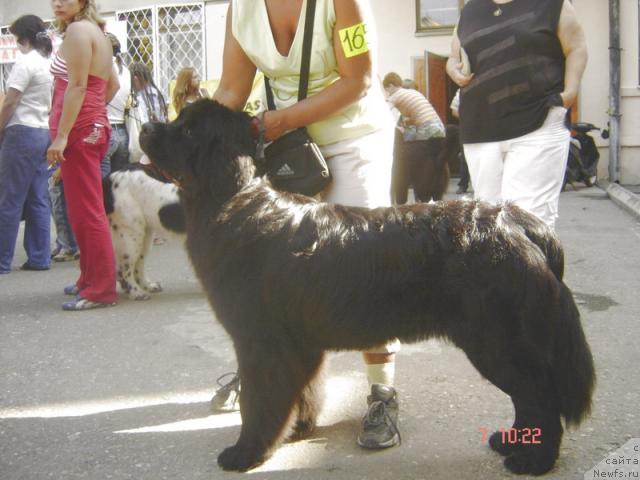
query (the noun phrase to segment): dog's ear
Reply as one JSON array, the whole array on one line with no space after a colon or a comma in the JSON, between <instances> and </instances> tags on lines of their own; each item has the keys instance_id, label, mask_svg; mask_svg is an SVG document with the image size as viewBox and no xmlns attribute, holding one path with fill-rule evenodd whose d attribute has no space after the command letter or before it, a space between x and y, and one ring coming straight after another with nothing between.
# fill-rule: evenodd
<instances>
[{"instance_id":1,"label":"dog's ear","mask_svg":"<svg viewBox=\"0 0 640 480\"><path fill-rule=\"evenodd\" d=\"M256 144L252 134L250 116L243 112L234 112L221 105L214 103L199 116L201 132L199 136L199 145L197 154L190 165L193 176L208 182L208 188L218 196L229 197L236 193L253 179L256 171L253 159L255 154Z\"/></svg>"},{"instance_id":2,"label":"dog's ear","mask_svg":"<svg viewBox=\"0 0 640 480\"><path fill-rule=\"evenodd\" d=\"M182 204L177 202L162 206L158 213L160 222L164 228L175 233L186 233L186 227L185 216Z\"/></svg>"}]
</instances>

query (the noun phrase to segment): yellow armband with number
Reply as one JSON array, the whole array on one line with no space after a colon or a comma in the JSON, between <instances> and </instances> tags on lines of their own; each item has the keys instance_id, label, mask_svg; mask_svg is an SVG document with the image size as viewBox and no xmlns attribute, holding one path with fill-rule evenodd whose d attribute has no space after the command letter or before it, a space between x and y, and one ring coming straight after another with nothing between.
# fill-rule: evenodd
<instances>
[{"instance_id":1,"label":"yellow armband with number","mask_svg":"<svg viewBox=\"0 0 640 480\"><path fill-rule=\"evenodd\" d=\"M355 25L348 27L339 30L340 40L345 56L348 58L362 54L369 51L368 44L366 37L366 26L363 22Z\"/></svg>"}]
</instances>

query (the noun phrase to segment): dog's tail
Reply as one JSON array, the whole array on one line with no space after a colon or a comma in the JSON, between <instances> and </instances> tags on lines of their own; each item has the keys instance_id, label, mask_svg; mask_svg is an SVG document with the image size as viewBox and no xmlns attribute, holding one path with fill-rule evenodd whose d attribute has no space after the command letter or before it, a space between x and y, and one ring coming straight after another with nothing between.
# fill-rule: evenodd
<instances>
[{"instance_id":1,"label":"dog's tail","mask_svg":"<svg viewBox=\"0 0 640 480\"><path fill-rule=\"evenodd\" d=\"M114 212L114 200L113 196L112 185L111 174L110 174L103 178L102 182L103 194L103 201L106 214L109 215Z\"/></svg>"},{"instance_id":2,"label":"dog's tail","mask_svg":"<svg viewBox=\"0 0 640 480\"><path fill-rule=\"evenodd\" d=\"M553 229L547 225L537 217L510 203L506 203L504 208L508 215L518 224L522 227L527 238L537 246L545 256L548 265L558 280L562 282L564 271L564 251L560 242Z\"/></svg>"},{"instance_id":3,"label":"dog's tail","mask_svg":"<svg viewBox=\"0 0 640 480\"><path fill-rule=\"evenodd\" d=\"M596 379L592 355L581 325L579 312L575 304L571 291L560 281L560 290L559 313L553 351L552 375L560 402L560 410L568 426L578 426L591 411L592 395L595 387Z\"/></svg>"}]
</instances>

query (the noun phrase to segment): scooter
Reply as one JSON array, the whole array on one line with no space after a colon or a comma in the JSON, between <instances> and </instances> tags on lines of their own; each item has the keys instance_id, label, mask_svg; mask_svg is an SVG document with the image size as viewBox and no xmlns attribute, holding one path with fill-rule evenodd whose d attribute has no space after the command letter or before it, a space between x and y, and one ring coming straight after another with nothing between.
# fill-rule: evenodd
<instances>
[{"instance_id":1,"label":"scooter","mask_svg":"<svg viewBox=\"0 0 640 480\"><path fill-rule=\"evenodd\" d=\"M589 133L594 130L602 130L591 123L571 123L571 141L567 165L562 190L564 190L568 182L576 190L575 182L582 182L588 187L592 186L596 179L597 173L597 167L600 155L595 143L594 139ZM606 129L601 131L601 136L605 139L609 137L609 133Z\"/></svg>"}]
</instances>

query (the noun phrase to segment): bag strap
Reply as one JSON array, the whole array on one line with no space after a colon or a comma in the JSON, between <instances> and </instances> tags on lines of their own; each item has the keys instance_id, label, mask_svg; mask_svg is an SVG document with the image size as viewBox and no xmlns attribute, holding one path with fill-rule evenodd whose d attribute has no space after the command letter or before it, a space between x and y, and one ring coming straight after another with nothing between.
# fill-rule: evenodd
<instances>
[{"instance_id":1,"label":"bag strap","mask_svg":"<svg viewBox=\"0 0 640 480\"><path fill-rule=\"evenodd\" d=\"M298 101L303 100L307 95L309 75L312 40L315 12L316 0L308 0L305 21L303 47L300 74L298 97Z\"/></svg>"},{"instance_id":2,"label":"bag strap","mask_svg":"<svg viewBox=\"0 0 640 480\"><path fill-rule=\"evenodd\" d=\"M315 10L316 0L307 0L307 5L305 19L303 45L298 93L298 102L306 98L308 89L310 62L313 30L315 15ZM269 80L266 76L264 77L268 109L275 110L275 105Z\"/></svg>"}]
</instances>

